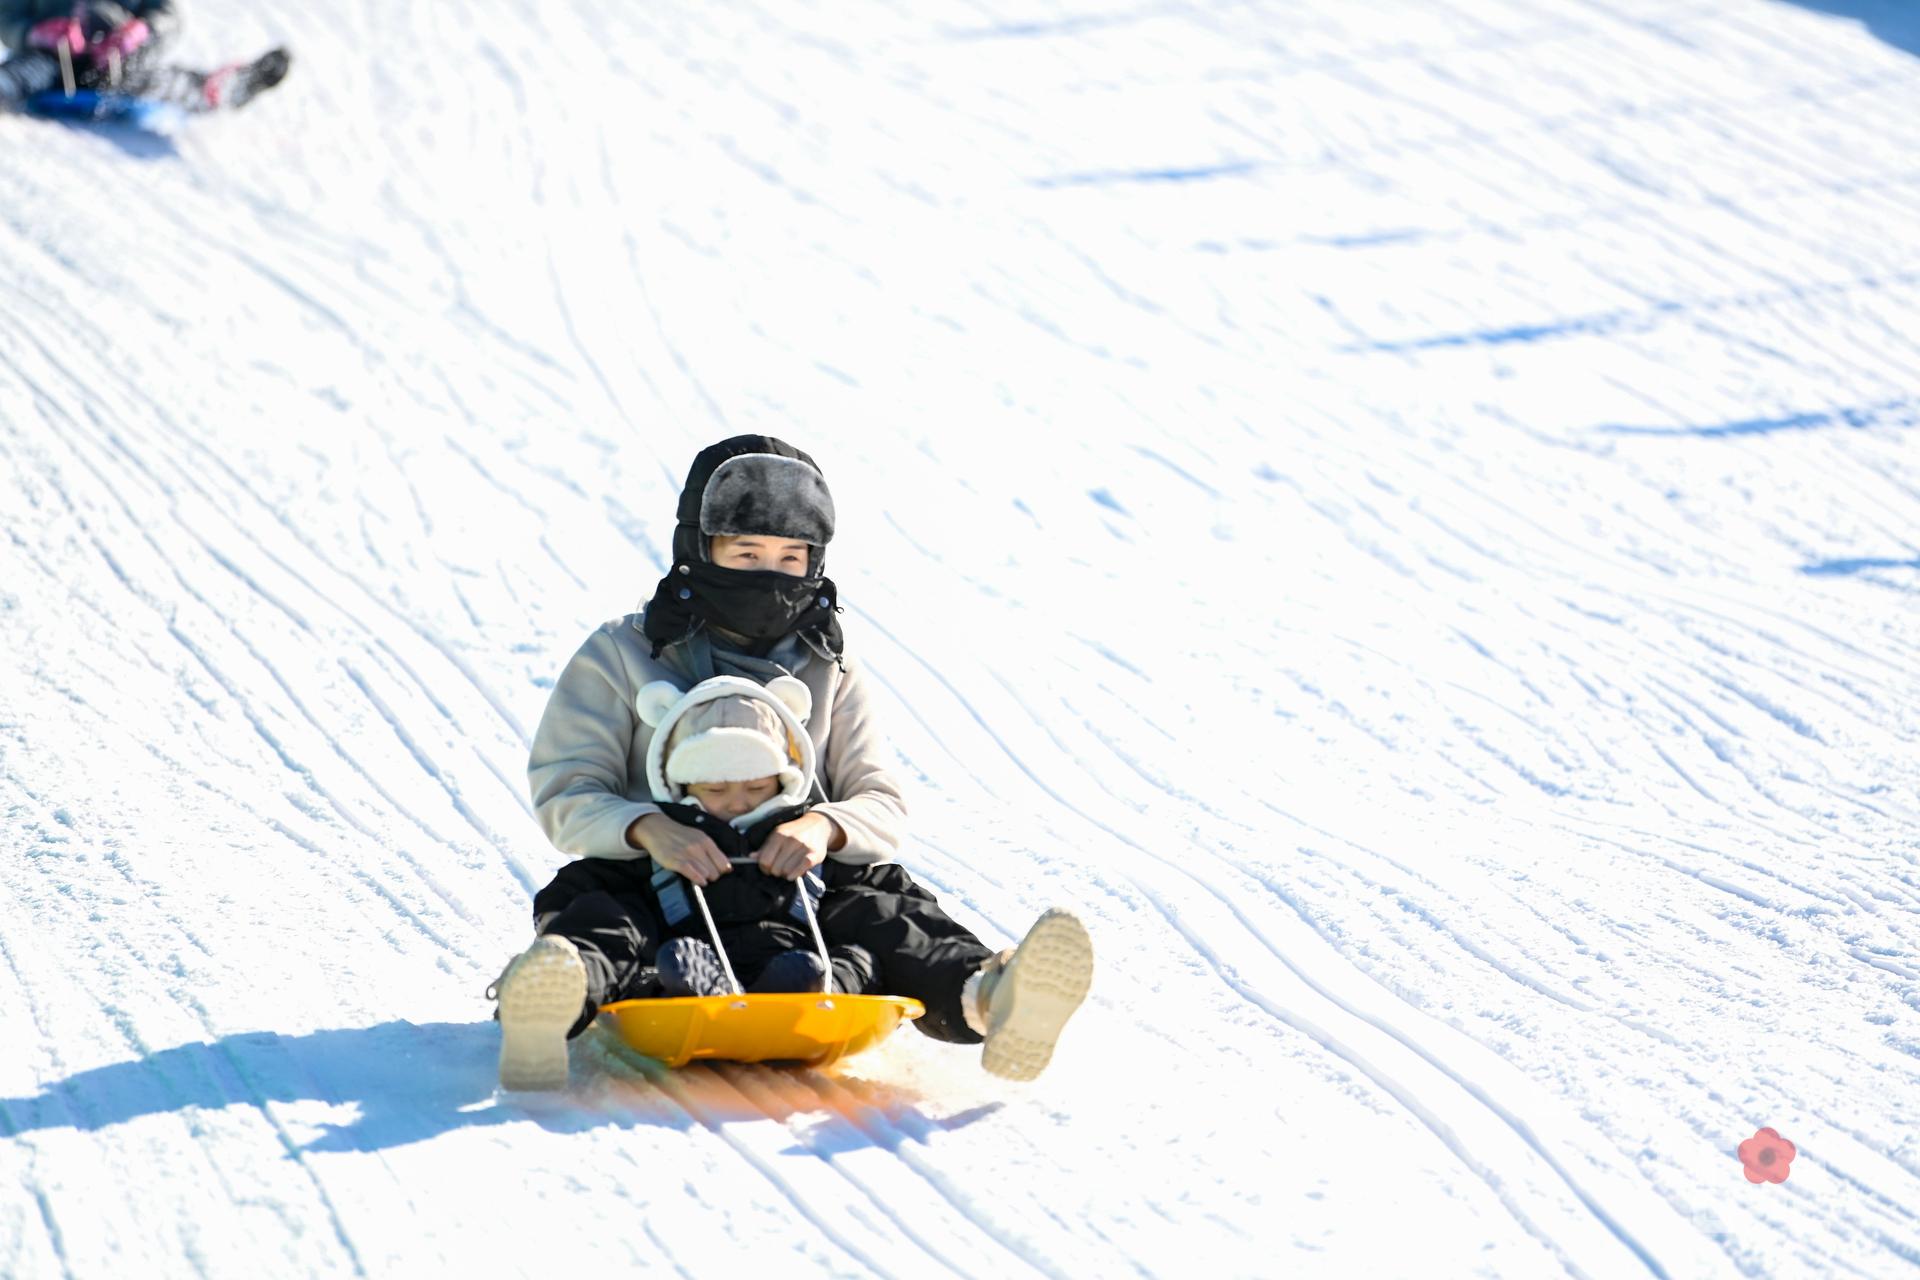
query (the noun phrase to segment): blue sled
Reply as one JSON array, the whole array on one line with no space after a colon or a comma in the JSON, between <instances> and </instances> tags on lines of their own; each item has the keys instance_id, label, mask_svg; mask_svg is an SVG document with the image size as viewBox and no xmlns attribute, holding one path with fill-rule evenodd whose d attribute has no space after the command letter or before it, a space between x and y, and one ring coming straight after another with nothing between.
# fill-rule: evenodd
<instances>
[{"instance_id":1,"label":"blue sled","mask_svg":"<svg viewBox=\"0 0 1920 1280\"><path fill-rule=\"evenodd\" d=\"M69 96L58 90L48 90L29 96L24 103L27 113L40 117L80 122L119 124L158 134L171 134L186 120L187 113L175 104L135 96L82 89Z\"/></svg>"}]
</instances>

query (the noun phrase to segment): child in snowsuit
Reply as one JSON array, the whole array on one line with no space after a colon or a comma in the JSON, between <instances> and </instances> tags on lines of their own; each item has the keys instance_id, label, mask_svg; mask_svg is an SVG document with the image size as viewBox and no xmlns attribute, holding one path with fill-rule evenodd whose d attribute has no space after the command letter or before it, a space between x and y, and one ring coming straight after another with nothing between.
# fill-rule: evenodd
<instances>
[{"instance_id":1,"label":"child in snowsuit","mask_svg":"<svg viewBox=\"0 0 1920 1280\"><path fill-rule=\"evenodd\" d=\"M83 89L115 93L167 102L192 112L239 107L285 78L291 59L285 49L275 49L250 63L228 65L211 72L194 71L165 63L164 46L178 33L179 17L171 0L0 0L0 45L13 52L0 66L0 111L18 109L26 99L41 91Z\"/></svg>"},{"instance_id":2,"label":"child in snowsuit","mask_svg":"<svg viewBox=\"0 0 1920 1280\"><path fill-rule=\"evenodd\" d=\"M702 888L649 860L582 859L568 865L533 900L537 942L509 965L497 987L502 1028L501 1082L511 1089L556 1089L566 1083L565 1041L586 1028L599 1005L631 998L726 995L738 985L751 992L822 991L827 976L810 922L826 889L821 874L807 869L795 878L764 872L751 858L768 832L808 811L815 749L803 726L811 711L811 694L804 682L785 676L762 686L734 676L702 681L686 694L665 680L643 687L636 700L638 713L654 730L646 767L655 803L671 819L703 831L737 862L730 871ZM874 958L857 944L828 947L834 990L858 995L873 989ZM722 951L714 947L706 915L711 915ZM705 914L694 895L705 895Z\"/></svg>"}]
</instances>

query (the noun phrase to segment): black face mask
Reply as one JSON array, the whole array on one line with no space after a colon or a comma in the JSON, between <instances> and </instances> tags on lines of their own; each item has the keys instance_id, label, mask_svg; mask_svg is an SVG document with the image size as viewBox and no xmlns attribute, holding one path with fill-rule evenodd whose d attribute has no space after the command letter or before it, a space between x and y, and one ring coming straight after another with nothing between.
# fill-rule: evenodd
<instances>
[{"instance_id":1,"label":"black face mask","mask_svg":"<svg viewBox=\"0 0 1920 1280\"><path fill-rule=\"evenodd\" d=\"M727 569L702 561L682 561L660 582L645 612L645 634L658 647L687 637L700 622L745 638L753 652L762 653L783 638L794 633L814 632L834 654L840 650L834 582L824 577L798 577L773 571Z\"/></svg>"}]
</instances>

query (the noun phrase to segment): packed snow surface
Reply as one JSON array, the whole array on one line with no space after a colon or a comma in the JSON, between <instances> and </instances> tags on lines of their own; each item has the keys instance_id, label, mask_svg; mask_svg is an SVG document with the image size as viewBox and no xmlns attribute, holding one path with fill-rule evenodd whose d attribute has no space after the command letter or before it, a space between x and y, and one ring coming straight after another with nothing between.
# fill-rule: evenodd
<instances>
[{"instance_id":1,"label":"packed snow surface","mask_svg":"<svg viewBox=\"0 0 1920 1280\"><path fill-rule=\"evenodd\" d=\"M202 64L288 42L294 74L259 104L167 139L0 117L0 1275L86 1277L364 1275L1883 1277L1920 1271L1920 400L1920 17L1898 0L1307 0L1198 4L347 3L264 6L202 0L179 55ZM725 1066L668 1073L590 1031L561 1097L496 1096L487 984L529 934L529 896L559 864L527 810L525 748L555 674L594 625L635 608L663 567L679 480L699 446L747 430L782 435L821 459L842 517L829 560L913 795L909 867L994 946L1055 903L1083 912L1101 955L1094 993L1037 1084L997 1083L969 1051L907 1032L830 1072ZM1751 1185L1735 1150L1764 1125L1798 1145L1786 1183Z\"/></svg>"}]
</instances>

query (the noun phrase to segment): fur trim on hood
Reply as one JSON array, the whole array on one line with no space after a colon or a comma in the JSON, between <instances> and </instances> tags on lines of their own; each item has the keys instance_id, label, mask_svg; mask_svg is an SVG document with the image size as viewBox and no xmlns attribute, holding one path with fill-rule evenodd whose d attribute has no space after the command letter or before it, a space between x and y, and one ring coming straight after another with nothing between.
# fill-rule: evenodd
<instances>
[{"instance_id":1,"label":"fur trim on hood","mask_svg":"<svg viewBox=\"0 0 1920 1280\"><path fill-rule=\"evenodd\" d=\"M806 683L791 676L777 677L765 686L741 677L719 676L701 682L685 693L668 681L655 681L641 688L635 698L636 712L653 730L645 767L653 799L659 803L688 803L687 783L738 781L776 775L782 784L776 796L730 822L742 831L773 810L807 803L811 793L816 765L816 749L804 725L812 710L812 695Z\"/></svg>"}]
</instances>

